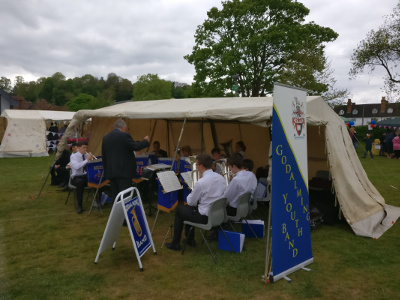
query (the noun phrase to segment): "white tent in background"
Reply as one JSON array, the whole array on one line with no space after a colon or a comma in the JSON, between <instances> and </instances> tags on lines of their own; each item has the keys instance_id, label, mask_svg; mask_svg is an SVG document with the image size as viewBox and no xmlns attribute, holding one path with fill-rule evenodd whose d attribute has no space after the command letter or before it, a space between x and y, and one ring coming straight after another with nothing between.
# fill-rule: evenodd
<instances>
[{"instance_id":1,"label":"white tent in background","mask_svg":"<svg viewBox=\"0 0 400 300\"><path fill-rule=\"evenodd\" d=\"M15 157L38 156L48 156L46 140L46 121L55 121L53 122L70 121L76 112L55 111L37 110L18 110L14 109L10 110L5 109L1 115L0 130L0 139L3 132L0 148L0 158L5 157Z\"/></svg>"},{"instance_id":2,"label":"white tent in background","mask_svg":"<svg viewBox=\"0 0 400 300\"><path fill-rule=\"evenodd\" d=\"M269 154L269 147L271 139L269 128L271 124L273 103L272 97L247 98L214 98L180 99L128 102L96 110L81 110L75 114L60 142L59 154L65 146L67 139L74 134L74 127L78 124L92 118L92 131L89 143L89 150L96 155L101 155L101 145L103 136L112 130L112 125L118 118L122 118L127 122L129 131L135 140L141 140L146 135L151 135L152 141L158 140L171 157L177 143L184 119L187 120L180 145L190 145L194 153L211 153L211 149L229 140L237 141L242 140L247 145L246 156L254 161L256 167L267 165ZM331 175L337 199L344 217L357 235L377 238L385 232L400 215L400 208L386 205L384 199L369 180L361 164L350 139L346 125L340 118L324 101L321 97L307 97L308 166L310 179L320 170L328 170Z\"/></svg>"}]
</instances>

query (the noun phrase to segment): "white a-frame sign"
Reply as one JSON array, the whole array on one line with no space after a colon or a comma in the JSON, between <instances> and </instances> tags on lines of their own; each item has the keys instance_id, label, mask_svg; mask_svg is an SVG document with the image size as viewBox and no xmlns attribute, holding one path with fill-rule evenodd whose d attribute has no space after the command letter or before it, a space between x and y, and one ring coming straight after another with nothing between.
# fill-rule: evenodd
<instances>
[{"instance_id":1,"label":"white a-frame sign","mask_svg":"<svg viewBox=\"0 0 400 300\"><path fill-rule=\"evenodd\" d=\"M116 243L123 224L124 219L126 220L140 268L140 271L144 271L140 258L151 246L155 255L157 254L148 225L140 195L137 189L132 187L119 193L113 205L100 245L95 261L97 263L99 256L103 251L112 246L113 250L115 249Z\"/></svg>"}]
</instances>

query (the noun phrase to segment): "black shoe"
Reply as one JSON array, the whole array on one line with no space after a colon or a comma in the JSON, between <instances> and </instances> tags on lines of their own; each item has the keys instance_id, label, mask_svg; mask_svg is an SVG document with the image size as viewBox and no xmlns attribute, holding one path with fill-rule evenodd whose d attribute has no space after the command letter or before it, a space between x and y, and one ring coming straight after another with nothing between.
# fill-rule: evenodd
<instances>
[{"instance_id":1,"label":"black shoe","mask_svg":"<svg viewBox=\"0 0 400 300\"><path fill-rule=\"evenodd\" d=\"M80 214L84 211L80 208L79 208L76 210L77 214Z\"/></svg>"},{"instance_id":2,"label":"black shoe","mask_svg":"<svg viewBox=\"0 0 400 300\"><path fill-rule=\"evenodd\" d=\"M166 248L176 251L180 251L181 249L180 245L178 244L169 243L165 243Z\"/></svg>"},{"instance_id":3,"label":"black shoe","mask_svg":"<svg viewBox=\"0 0 400 300\"><path fill-rule=\"evenodd\" d=\"M182 240L183 243L188 245L192 247L195 247L196 245L196 243L194 239L188 239L186 238Z\"/></svg>"}]
</instances>

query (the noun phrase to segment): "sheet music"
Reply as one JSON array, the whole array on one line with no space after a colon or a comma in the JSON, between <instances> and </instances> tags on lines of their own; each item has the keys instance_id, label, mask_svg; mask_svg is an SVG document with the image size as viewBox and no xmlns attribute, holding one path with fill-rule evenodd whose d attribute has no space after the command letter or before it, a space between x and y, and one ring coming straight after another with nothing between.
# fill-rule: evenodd
<instances>
[{"instance_id":1,"label":"sheet music","mask_svg":"<svg viewBox=\"0 0 400 300\"><path fill-rule=\"evenodd\" d=\"M188 172L184 172L180 173L185 182L188 186L190 189L192 186L192 180L191 173L193 172L189 171L186 171Z\"/></svg>"},{"instance_id":2,"label":"sheet music","mask_svg":"<svg viewBox=\"0 0 400 300\"><path fill-rule=\"evenodd\" d=\"M163 188L166 193L182 189L182 187L174 171L166 171L162 172L158 172L157 175Z\"/></svg>"}]
</instances>

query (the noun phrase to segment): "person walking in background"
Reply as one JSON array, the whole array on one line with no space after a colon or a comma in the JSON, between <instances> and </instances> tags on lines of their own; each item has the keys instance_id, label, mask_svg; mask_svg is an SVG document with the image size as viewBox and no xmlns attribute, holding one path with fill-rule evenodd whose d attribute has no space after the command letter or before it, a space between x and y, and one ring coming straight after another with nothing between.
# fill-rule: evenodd
<instances>
[{"instance_id":1,"label":"person walking in background","mask_svg":"<svg viewBox=\"0 0 400 300\"><path fill-rule=\"evenodd\" d=\"M354 147L356 150L358 147L357 138L357 134L354 127L352 127L349 132L350 136L351 139Z\"/></svg>"},{"instance_id":2,"label":"person walking in background","mask_svg":"<svg viewBox=\"0 0 400 300\"><path fill-rule=\"evenodd\" d=\"M149 146L150 138L146 135L141 142L134 141L131 135L127 131L127 125L121 118L114 123L114 129L109 133L103 137L102 146L102 159L105 177L110 180L113 202L120 192L132 186L132 179L136 177L136 159L134 151L138 151Z\"/></svg>"},{"instance_id":3,"label":"person walking in background","mask_svg":"<svg viewBox=\"0 0 400 300\"><path fill-rule=\"evenodd\" d=\"M373 158L372 150L372 146L373 140L370 134L367 134L365 138L364 137L365 143L365 152L363 157L361 158L366 158L368 151L370 154L371 158Z\"/></svg>"},{"instance_id":4,"label":"person walking in background","mask_svg":"<svg viewBox=\"0 0 400 300\"><path fill-rule=\"evenodd\" d=\"M393 150L393 145L392 141L394 137L394 134L392 130L388 129L388 132L386 134L385 143L387 155L387 158L392 158Z\"/></svg>"},{"instance_id":5,"label":"person walking in background","mask_svg":"<svg viewBox=\"0 0 400 300\"><path fill-rule=\"evenodd\" d=\"M395 159L400 159L400 132L398 135L394 137L392 141L393 145L393 152L394 152L393 154Z\"/></svg>"},{"instance_id":6,"label":"person walking in background","mask_svg":"<svg viewBox=\"0 0 400 300\"><path fill-rule=\"evenodd\" d=\"M386 133L382 133L384 134L380 137L380 147L379 156L385 156L386 148L385 143Z\"/></svg>"}]
</instances>

